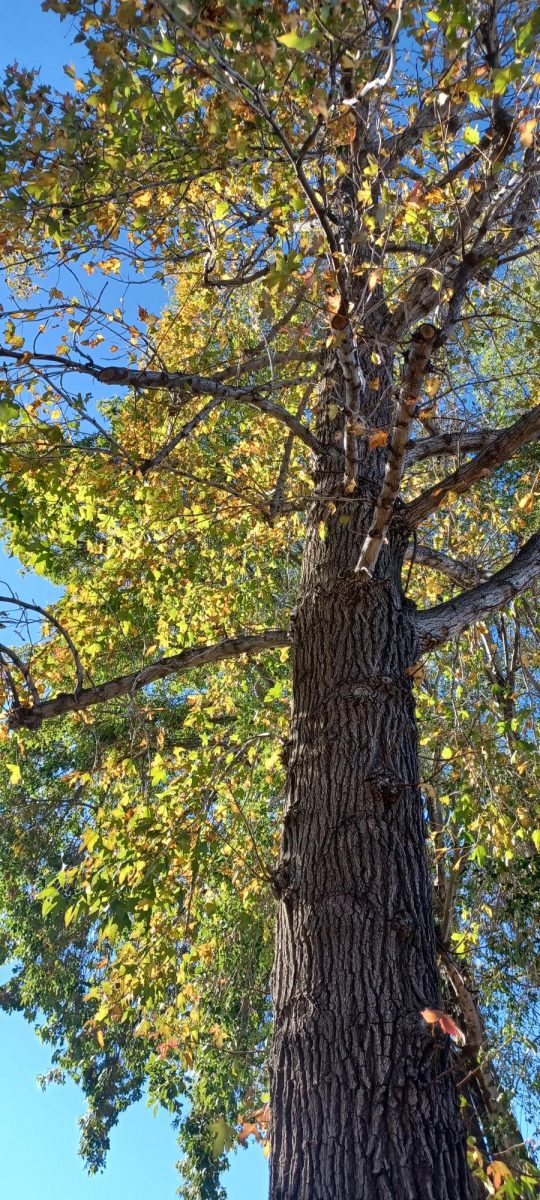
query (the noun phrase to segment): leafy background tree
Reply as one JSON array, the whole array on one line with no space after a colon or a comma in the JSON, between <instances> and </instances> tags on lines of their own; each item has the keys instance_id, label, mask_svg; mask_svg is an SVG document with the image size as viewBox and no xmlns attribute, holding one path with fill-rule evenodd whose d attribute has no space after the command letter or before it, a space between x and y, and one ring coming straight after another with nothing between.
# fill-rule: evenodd
<instances>
[{"instance_id":1,"label":"leafy background tree","mask_svg":"<svg viewBox=\"0 0 540 1200\"><path fill-rule=\"evenodd\" d=\"M216 1197L227 1151L253 1137L269 1150L268 1055L275 900L286 891L280 853L291 694L288 628L300 595L303 544L324 572L334 551L360 559L366 589L388 569L387 546L408 541L402 578L406 600L425 610L423 654L407 665L420 722L421 810L428 832L442 1000L422 1021L418 1002L410 1026L439 1078L455 1077L469 1135L469 1163L482 1194L534 1196L537 1174L515 1114L525 1105L528 1132L537 1124L538 866L540 835L535 783L538 647L533 582L539 566L533 512L538 479L536 195L537 14L523 4L412 6L202 6L47 0L45 6L74 21L94 65L61 96L21 67L8 72L0 117L4 168L0 242L14 303L3 313L2 514L10 548L64 589L54 610L38 613L5 596L2 603L19 634L1 650L5 701L2 894L4 959L18 963L1 1001L37 1019L53 1048L53 1070L72 1073L89 1097L81 1147L92 1171L103 1166L111 1124L145 1086L179 1124L185 1197ZM448 1053L448 1015L464 1030L465 1047ZM433 1195L465 1195L450 1173ZM165 295L159 312L146 299L157 280Z\"/></svg>"}]
</instances>

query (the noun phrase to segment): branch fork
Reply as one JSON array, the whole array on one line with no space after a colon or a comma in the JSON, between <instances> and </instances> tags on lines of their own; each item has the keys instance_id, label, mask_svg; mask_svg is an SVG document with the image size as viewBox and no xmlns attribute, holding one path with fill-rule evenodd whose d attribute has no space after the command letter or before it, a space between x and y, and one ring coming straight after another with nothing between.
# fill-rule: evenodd
<instances>
[{"instance_id":1,"label":"branch fork","mask_svg":"<svg viewBox=\"0 0 540 1200\"><path fill-rule=\"evenodd\" d=\"M397 499L404 470L411 425L414 418L423 380L437 342L437 329L429 324L421 324L413 335L399 396L395 422L390 436L387 462L383 482L375 507L370 527L365 539L355 571L372 576L379 556Z\"/></svg>"}]
</instances>

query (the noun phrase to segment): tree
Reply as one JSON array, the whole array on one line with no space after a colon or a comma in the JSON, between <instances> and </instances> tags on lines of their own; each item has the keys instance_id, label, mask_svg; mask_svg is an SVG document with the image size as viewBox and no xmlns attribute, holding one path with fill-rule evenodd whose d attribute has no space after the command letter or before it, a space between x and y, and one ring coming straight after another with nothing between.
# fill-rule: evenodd
<instances>
[{"instance_id":1,"label":"tree","mask_svg":"<svg viewBox=\"0 0 540 1200\"><path fill-rule=\"evenodd\" d=\"M491 733L490 785L512 805L512 840L503 821L483 889L501 895L504 935L515 943L509 908L518 894L531 913L534 828L528 798L516 842L516 795L531 762L535 651L527 592L540 573L540 536L532 531L540 408L523 375L522 317L537 304L532 272L505 315L500 306L520 259L534 258L539 170L536 128L538 12L523 3L355 4L196 5L158 0L46 0L44 7L73 18L93 67L60 97L19 67L9 71L1 116L5 167L0 237L18 298L4 315L3 512L14 549L67 588L58 606L41 614L6 595L8 610L43 619L43 641L25 657L19 645L2 647L10 774L4 883L9 949L24 961L3 1002L35 1012L40 963L63 962L43 1001L62 1063L81 1077L94 1107L85 1142L90 1162L99 1166L110 1123L147 1078L175 1113L187 1092L192 1106L183 1118L193 1196L215 1196L221 1156L242 1115L240 1139L267 1133L263 1042L268 1033L269 890L276 901L271 1078L271 1199L351 1198L466 1200L480 1181L506 1195L533 1195L535 1175L489 1059L471 969L486 962L464 913L490 838L469 794L455 790L447 821L440 798L462 745L477 746L477 759L455 764L464 782L477 769L484 737ZM435 770L421 785L413 687L419 687ZM281 749L287 784L281 815L277 738L283 730L290 647L292 714ZM456 678L469 684L451 745L441 744L440 729L456 707ZM128 293L90 294L90 279L123 277ZM152 279L171 288L160 318L151 313ZM430 813L437 927L424 838ZM494 335L507 340L506 358L490 372ZM457 1059L448 1035L461 1038L448 1007L464 1026L465 1049ZM476 1146L468 1155L458 1087ZM527 845L508 882L501 874L522 844ZM478 706L479 730L467 732L468 707ZM100 402L76 388L98 383ZM436 598L423 570L442 578ZM500 706L495 729L486 713Z\"/></svg>"}]
</instances>

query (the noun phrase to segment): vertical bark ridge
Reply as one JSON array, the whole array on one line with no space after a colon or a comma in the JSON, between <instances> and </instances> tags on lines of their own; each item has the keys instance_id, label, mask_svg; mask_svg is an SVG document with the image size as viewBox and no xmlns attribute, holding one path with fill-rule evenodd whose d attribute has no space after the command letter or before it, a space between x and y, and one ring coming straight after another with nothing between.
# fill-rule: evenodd
<instances>
[{"instance_id":1,"label":"vertical bark ridge","mask_svg":"<svg viewBox=\"0 0 540 1200\"><path fill-rule=\"evenodd\" d=\"M418 655L413 612L401 595L400 572L403 548L392 536L377 562L377 578L361 585L353 570L362 527L366 530L370 504L360 498L346 527L339 524L339 514L329 517L324 539L316 529L317 505L307 533L301 596L293 624L293 709L289 747L288 786L281 859L274 976L275 1034L272 1061L273 1127L270 1200L468 1200L471 1194L464 1142L446 1036L434 1035L419 1014L424 1007L440 1007L422 805L418 783L417 739L411 682L407 670Z\"/></svg>"}]
</instances>

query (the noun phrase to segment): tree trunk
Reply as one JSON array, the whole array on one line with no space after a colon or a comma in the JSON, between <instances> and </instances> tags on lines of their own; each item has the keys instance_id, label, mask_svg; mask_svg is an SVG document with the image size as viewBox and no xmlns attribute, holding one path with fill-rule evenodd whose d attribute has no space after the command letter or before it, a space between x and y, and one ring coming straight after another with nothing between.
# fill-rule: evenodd
<instances>
[{"instance_id":1,"label":"tree trunk","mask_svg":"<svg viewBox=\"0 0 540 1200\"><path fill-rule=\"evenodd\" d=\"M447 1037L426 1025L421 1010L440 1006L423 811L418 779L417 738L411 680L407 670L416 660L414 609L403 597L400 580L404 543L393 533L380 556L374 580L359 583L353 569L372 511L374 487L360 488L355 503L315 501L306 537L301 595L293 623L293 708L288 756L288 788L278 886L279 894L273 987L275 1026L272 1066L271 1200L469 1200L472 1194ZM344 496L339 480L317 481L316 492ZM378 487L382 458L378 462L374 482Z\"/></svg>"}]
</instances>

